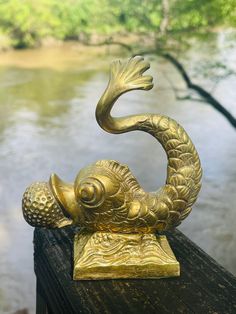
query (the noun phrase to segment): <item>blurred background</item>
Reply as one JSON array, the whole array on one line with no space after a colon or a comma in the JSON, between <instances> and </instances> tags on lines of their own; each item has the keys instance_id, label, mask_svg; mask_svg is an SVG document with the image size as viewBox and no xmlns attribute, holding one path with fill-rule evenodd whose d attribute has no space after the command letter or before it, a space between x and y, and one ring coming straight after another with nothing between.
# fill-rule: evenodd
<instances>
[{"instance_id":1,"label":"blurred background","mask_svg":"<svg viewBox=\"0 0 236 314\"><path fill-rule=\"evenodd\" d=\"M135 54L144 54L151 64L150 74L154 77L154 88L148 92L137 91L124 95L114 109L115 116L148 112L165 114L177 120L187 130L199 153L204 171L202 190L190 216L179 228L183 232L227 269L236 275L236 184L236 138L235 127L236 105L236 7L233 0L65 0L0 0L0 213L0 313L35 313L35 278L33 268L33 230L23 219L21 211L21 199L26 186L35 181L47 181L51 172L55 172L66 181L73 181L78 171L86 165L100 159L115 159L127 164L146 190L155 190L165 183L166 171L166 157L160 146L149 135L133 132L118 136L105 133L96 123L94 113L96 105L107 84L109 64L115 58L126 58ZM209 97L204 97L200 90L188 88L181 67L192 83L209 93ZM218 107L212 99L217 101Z\"/></svg>"}]
</instances>

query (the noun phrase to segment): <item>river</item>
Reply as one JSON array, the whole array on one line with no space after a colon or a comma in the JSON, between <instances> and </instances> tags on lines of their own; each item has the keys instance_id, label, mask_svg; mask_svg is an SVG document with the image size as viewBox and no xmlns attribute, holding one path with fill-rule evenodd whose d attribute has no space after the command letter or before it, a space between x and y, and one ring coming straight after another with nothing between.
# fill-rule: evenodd
<instances>
[{"instance_id":1,"label":"river","mask_svg":"<svg viewBox=\"0 0 236 314\"><path fill-rule=\"evenodd\" d=\"M106 134L97 124L94 115L96 104L107 84L109 63L114 57L104 49L84 48L72 43L54 48L7 52L0 55L0 171L1 175L0 184L0 313L12 313L19 309L26 308L33 314L35 307L35 279L33 269L33 229L23 219L21 209L21 200L24 190L33 181L48 181L50 173L55 172L66 181L73 181L79 169L99 159L115 159L127 164L146 190L154 190L164 184L166 173L166 158L162 149L149 135L136 132L120 135ZM135 91L123 96L114 108L114 115L122 115L147 112L156 112L171 116L184 126L195 144L200 156L204 173L202 190L190 216L179 226L182 231L228 270L236 274L236 253L235 249L236 237L235 218L236 184L236 133L226 119L208 104L201 102L196 94L186 100L176 99L172 84L180 90L181 97L187 93L182 78L172 65L162 59L152 56L148 56L151 66L150 73L154 78L154 89L148 92ZM214 87L214 94L232 113L236 114L235 99L236 99L235 76L229 75L215 87L209 77L195 70L197 65L209 64L212 59L227 63L232 69L236 67L236 54L235 41L229 36L219 36L207 41L193 40L193 46L179 57L195 80L210 89ZM118 50L112 54L119 55Z\"/></svg>"}]
</instances>

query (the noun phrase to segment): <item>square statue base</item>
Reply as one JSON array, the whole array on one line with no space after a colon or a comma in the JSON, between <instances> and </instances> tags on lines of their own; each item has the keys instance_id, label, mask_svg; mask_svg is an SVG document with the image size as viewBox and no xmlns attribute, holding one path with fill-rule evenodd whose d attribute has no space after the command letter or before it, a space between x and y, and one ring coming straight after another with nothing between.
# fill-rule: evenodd
<instances>
[{"instance_id":1,"label":"square statue base","mask_svg":"<svg viewBox=\"0 0 236 314\"><path fill-rule=\"evenodd\" d=\"M175 277L180 275L180 266L171 249L165 236L160 236L153 234L127 234L103 232L96 232L92 233L87 231L82 231L75 236L74 243L74 267L73 280L89 280L127 278L152 278Z\"/></svg>"}]
</instances>

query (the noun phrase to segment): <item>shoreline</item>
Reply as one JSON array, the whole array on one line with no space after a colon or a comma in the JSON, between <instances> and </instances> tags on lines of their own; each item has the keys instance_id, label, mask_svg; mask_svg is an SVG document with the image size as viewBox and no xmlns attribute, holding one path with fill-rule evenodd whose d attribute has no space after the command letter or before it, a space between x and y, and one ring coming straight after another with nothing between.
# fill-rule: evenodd
<instances>
[{"instance_id":1,"label":"shoreline","mask_svg":"<svg viewBox=\"0 0 236 314\"><path fill-rule=\"evenodd\" d=\"M88 36L84 36L80 39L77 39L61 40L55 37L45 37L33 47L16 48L11 45L11 38L4 34L0 33L0 55L1 55L10 51L19 51L39 49L46 48L57 48L67 44L68 43L72 43L76 45L87 46L82 42L86 42L89 37L89 42L96 45L102 42L109 41L110 37L115 41L119 41L129 45L146 44L154 44L155 38L157 38L154 32L148 32L150 33L142 32L134 32L130 33L124 32L119 33L103 34L99 34L93 33ZM216 34L223 33L227 34L236 33L236 28L230 27L224 27L221 26L203 30L199 29L191 30L186 30L171 32L167 33L166 40L170 39L176 36L186 36L186 38L190 37L203 36L215 35Z\"/></svg>"},{"instance_id":2,"label":"shoreline","mask_svg":"<svg viewBox=\"0 0 236 314\"><path fill-rule=\"evenodd\" d=\"M84 68L89 69L92 64L93 71L95 66L96 67L100 68L104 65L106 65L108 59L114 59L114 56L122 55L122 51L120 47L109 47L103 46L97 47L87 46L77 42L64 42L60 45L54 46L44 46L37 48L26 49L16 50L13 49L0 54L0 67L15 67L29 69L49 68L59 70L63 70L68 67L81 66L84 70ZM92 61L98 57L100 57L101 62L97 65Z\"/></svg>"}]
</instances>

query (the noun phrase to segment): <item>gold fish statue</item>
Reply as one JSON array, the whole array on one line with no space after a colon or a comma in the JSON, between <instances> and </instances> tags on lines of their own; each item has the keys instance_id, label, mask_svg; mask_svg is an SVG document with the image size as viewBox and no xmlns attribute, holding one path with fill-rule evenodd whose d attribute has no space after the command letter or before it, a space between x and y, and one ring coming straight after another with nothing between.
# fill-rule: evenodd
<instances>
[{"instance_id":1,"label":"gold fish statue","mask_svg":"<svg viewBox=\"0 0 236 314\"><path fill-rule=\"evenodd\" d=\"M185 130L175 121L169 117L157 114L145 114L114 118L110 113L114 104L121 95L132 90L149 90L153 87L152 76L142 74L151 66L140 56L136 56L123 62L115 61L111 64L110 77L109 83L96 108L96 120L105 131L116 134L134 131L143 131L149 133L160 142L166 153L168 161L166 182L164 186L155 192L146 192L140 185L127 166L113 160L100 160L80 170L72 184L64 182L55 174L51 175L49 182L37 182L28 187L23 196L22 207L25 220L31 225L36 227L59 228L69 225L76 225L81 227L74 240L74 271L73 276L74 280L91 279L128 278L158 278L176 276L180 276L180 266L169 245L166 236L159 234L178 225L188 216L200 190L202 171L198 154L191 140Z\"/></svg>"}]
</instances>

